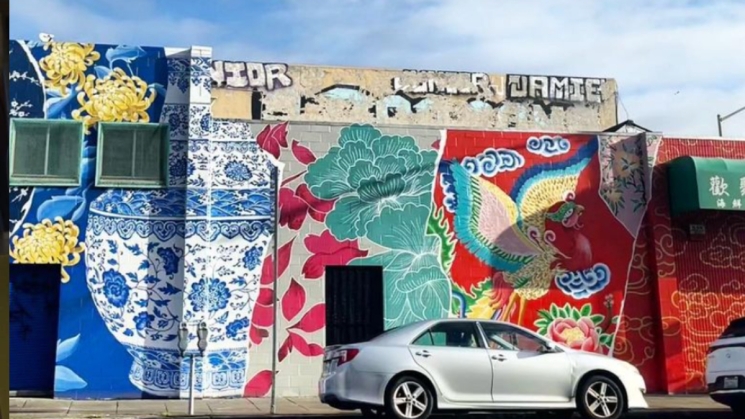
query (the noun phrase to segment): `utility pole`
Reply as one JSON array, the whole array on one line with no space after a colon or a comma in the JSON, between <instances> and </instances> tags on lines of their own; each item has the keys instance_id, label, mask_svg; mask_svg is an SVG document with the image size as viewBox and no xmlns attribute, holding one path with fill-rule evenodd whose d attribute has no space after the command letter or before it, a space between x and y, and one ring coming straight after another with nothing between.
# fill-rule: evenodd
<instances>
[{"instance_id":1,"label":"utility pole","mask_svg":"<svg viewBox=\"0 0 745 419\"><path fill-rule=\"evenodd\" d=\"M718 132L719 137L723 136L722 122L744 111L745 111L745 107L743 107L729 114L722 117L719 113L717 116Z\"/></svg>"}]
</instances>

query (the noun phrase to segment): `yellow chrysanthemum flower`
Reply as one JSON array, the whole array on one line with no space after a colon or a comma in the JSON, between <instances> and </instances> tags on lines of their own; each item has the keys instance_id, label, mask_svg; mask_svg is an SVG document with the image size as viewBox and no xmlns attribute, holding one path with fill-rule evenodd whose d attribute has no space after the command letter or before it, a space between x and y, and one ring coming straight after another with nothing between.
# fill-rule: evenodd
<instances>
[{"instance_id":1,"label":"yellow chrysanthemum flower","mask_svg":"<svg viewBox=\"0 0 745 419\"><path fill-rule=\"evenodd\" d=\"M85 250L85 244L78 242L80 230L72 221L65 221L58 216L53 222L47 219L38 224L23 224L24 232L22 237L13 237L10 254L16 263L29 264L62 264L62 282L67 283L70 278L64 268L68 266L73 266L80 262L81 255Z\"/></svg>"},{"instance_id":2,"label":"yellow chrysanthemum flower","mask_svg":"<svg viewBox=\"0 0 745 419\"><path fill-rule=\"evenodd\" d=\"M148 87L147 83L138 77L127 75L122 69L116 68L104 78L98 79L92 75L88 75L77 98L82 107L72 113L73 118L85 123L87 131L98 122L139 122L146 123L150 121L147 111L155 100L157 95L156 91Z\"/></svg>"},{"instance_id":3,"label":"yellow chrysanthemum flower","mask_svg":"<svg viewBox=\"0 0 745 419\"><path fill-rule=\"evenodd\" d=\"M44 45L45 50L51 49L50 53L39 61L39 66L45 73L45 85L49 88L54 89L58 89L63 96L67 95L69 87L78 83L82 83L85 79L85 71L97 61L100 59L100 54L96 51L94 51L95 45L91 44L65 43L50 42Z\"/></svg>"}]
</instances>

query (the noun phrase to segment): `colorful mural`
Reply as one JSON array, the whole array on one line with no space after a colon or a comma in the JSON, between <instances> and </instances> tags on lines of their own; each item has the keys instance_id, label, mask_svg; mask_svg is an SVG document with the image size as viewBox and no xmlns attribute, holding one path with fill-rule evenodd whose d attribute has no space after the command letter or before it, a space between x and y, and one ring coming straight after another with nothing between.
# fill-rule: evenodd
<instances>
[{"instance_id":1,"label":"colorful mural","mask_svg":"<svg viewBox=\"0 0 745 419\"><path fill-rule=\"evenodd\" d=\"M613 342L623 304L634 245L649 197L647 190L659 138L610 136L566 135L448 131L434 196L436 208L430 220L431 230L446 238L447 245L441 248L440 261L453 283L452 313L457 316L475 318L495 318L529 327L567 346L604 353L612 353Z\"/></svg>"},{"instance_id":2,"label":"colorful mural","mask_svg":"<svg viewBox=\"0 0 745 419\"><path fill-rule=\"evenodd\" d=\"M266 151L285 164L286 170L279 194L280 218L279 287L277 291L280 316L277 327L279 344L276 355L280 365L277 381L281 395L314 395L321 362L308 365L307 358L320 357L324 343L325 313L323 282L326 266L361 265L383 266L385 270L386 315L385 326L391 327L422 319L446 317L449 313L450 282L442 271L438 259L440 244L439 237L426 232L432 205L432 191L439 147L432 147L441 134L434 129L419 137L403 134L397 129L386 130L367 125L327 126L277 124L258 128L257 142ZM251 378L244 393L248 396L265 396L271 388L271 345L268 341L272 325L272 260L268 257L264 263L264 280L251 327L252 359L263 360L251 365ZM302 365L300 374L288 365ZM289 368L293 375L283 373Z\"/></svg>"},{"instance_id":3,"label":"colorful mural","mask_svg":"<svg viewBox=\"0 0 745 419\"><path fill-rule=\"evenodd\" d=\"M206 358L197 362L197 391L207 397L242 395L248 379L248 345L254 308L260 293L262 267L272 233L273 201L272 176L281 176L281 166L253 140L248 124L212 119L210 111L210 51L48 42L12 42L10 56L10 116L16 118L67 119L80 121L85 127L82 184L72 188L11 188L10 216L12 225L10 252L13 264L59 264L60 304L54 392L60 396L78 398L176 397L185 395L189 379L188 363L178 357L177 330L182 320L193 326L204 320L211 331ZM169 188L160 190L103 189L95 187L97 128L99 122L163 122L170 127ZM190 350L196 349L196 336L191 336Z\"/></svg>"},{"instance_id":4,"label":"colorful mural","mask_svg":"<svg viewBox=\"0 0 745 419\"><path fill-rule=\"evenodd\" d=\"M654 171L654 200L650 213L651 235L648 251L656 280L654 292L660 298L653 307L655 317L662 320L662 332L657 347L667 372L663 390L672 394L701 393L706 391L705 375L705 360L710 343L717 338L732 319L742 316L745 311L745 288L742 281L745 256L745 218L740 212L704 212L696 214L696 218L673 219L670 215L666 166L661 165ZM680 139L666 138L660 150L660 163L665 163L684 155L712 158L745 159L745 142L695 139ZM690 240L687 230L689 221L703 225L707 233L699 240ZM640 322L632 317L632 321Z\"/></svg>"}]
</instances>

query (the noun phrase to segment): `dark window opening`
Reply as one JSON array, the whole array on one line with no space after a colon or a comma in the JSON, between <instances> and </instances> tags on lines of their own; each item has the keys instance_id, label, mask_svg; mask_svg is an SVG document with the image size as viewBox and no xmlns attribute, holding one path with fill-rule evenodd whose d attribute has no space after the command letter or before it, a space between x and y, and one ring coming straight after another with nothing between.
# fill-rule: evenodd
<instances>
[{"instance_id":1,"label":"dark window opening","mask_svg":"<svg viewBox=\"0 0 745 419\"><path fill-rule=\"evenodd\" d=\"M327 266L325 275L326 327L326 346L366 342L380 335L385 332L384 321L383 273L383 267L353 266Z\"/></svg>"}]
</instances>

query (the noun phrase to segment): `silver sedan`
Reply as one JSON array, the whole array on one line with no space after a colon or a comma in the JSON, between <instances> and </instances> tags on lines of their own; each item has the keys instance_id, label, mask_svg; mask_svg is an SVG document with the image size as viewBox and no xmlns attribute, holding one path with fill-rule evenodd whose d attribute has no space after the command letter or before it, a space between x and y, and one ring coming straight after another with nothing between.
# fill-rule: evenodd
<instances>
[{"instance_id":1,"label":"silver sedan","mask_svg":"<svg viewBox=\"0 0 745 419\"><path fill-rule=\"evenodd\" d=\"M549 411L558 417L570 417L576 410L586 419L617 419L630 409L647 409L644 380L638 370L630 364L607 356L579 351L558 345L526 329L502 322L462 319L444 319L415 323L391 330L368 342L325 348L323 373L319 383L319 394L322 402L340 410L362 409L364 415L386 415L402 419L425 419L435 411Z\"/></svg>"}]
</instances>

